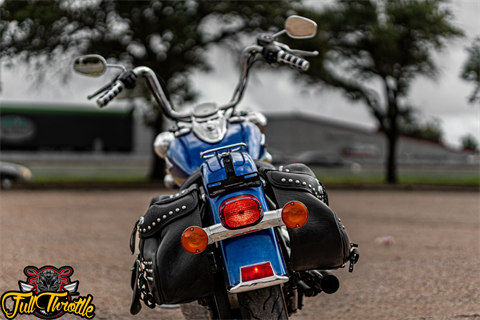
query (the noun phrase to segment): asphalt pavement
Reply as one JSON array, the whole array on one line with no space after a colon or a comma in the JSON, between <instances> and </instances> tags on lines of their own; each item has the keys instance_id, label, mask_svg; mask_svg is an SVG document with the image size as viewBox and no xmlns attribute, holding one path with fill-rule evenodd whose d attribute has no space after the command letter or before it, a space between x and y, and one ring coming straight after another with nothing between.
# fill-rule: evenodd
<instances>
[{"instance_id":1,"label":"asphalt pavement","mask_svg":"<svg viewBox=\"0 0 480 320\"><path fill-rule=\"evenodd\" d=\"M335 272L341 283L339 291L333 295L321 294L312 298L306 298L304 307L291 319L480 319L480 200L478 192L385 190L332 190L329 195L332 207L345 225L351 240L360 244L360 260L353 274L344 269ZM128 246L130 234L137 219L144 214L151 197L161 192L149 190L91 190L3 190L0 195L0 294L10 290L18 290L18 281L26 278L22 270L27 266L71 266L75 269L71 279L80 281L78 290L81 295L92 294L98 319L184 319L178 309L144 309L136 316L130 316L129 309L131 299L130 270L134 260ZM78 319L78 316L65 315L61 319ZM19 316L18 319L31 319L31 316Z\"/></svg>"}]
</instances>

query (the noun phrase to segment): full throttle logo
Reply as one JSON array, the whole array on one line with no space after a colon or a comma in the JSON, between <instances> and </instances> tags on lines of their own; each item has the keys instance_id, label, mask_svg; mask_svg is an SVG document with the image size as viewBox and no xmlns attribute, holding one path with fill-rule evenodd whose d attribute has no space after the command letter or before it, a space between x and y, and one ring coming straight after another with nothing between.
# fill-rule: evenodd
<instances>
[{"instance_id":1,"label":"full throttle logo","mask_svg":"<svg viewBox=\"0 0 480 320\"><path fill-rule=\"evenodd\" d=\"M65 266L58 269L51 266L45 266L39 269L35 267L29 266L24 269L24 273L27 277L26 282L18 281L19 285L20 291L9 291L4 293L1 298L1 303L2 311L7 319L13 319L19 314L32 314L43 319L55 319L60 317L67 313L73 314L88 319L92 319L95 315L95 306L91 303L94 297L89 294L85 297L81 297L77 291L79 283L79 281L71 282L70 277L73 273L73 268ZM73 296L79 296L74 299Z\"/></svg>"}]
</instances>

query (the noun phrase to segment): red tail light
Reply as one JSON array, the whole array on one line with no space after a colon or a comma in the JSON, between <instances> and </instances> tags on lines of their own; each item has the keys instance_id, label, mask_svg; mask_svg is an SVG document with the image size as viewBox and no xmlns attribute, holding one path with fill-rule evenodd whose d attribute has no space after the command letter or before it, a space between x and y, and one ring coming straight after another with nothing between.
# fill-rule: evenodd
<instances>
[{"instance_id":1,"label":"red tail light","mask_svg":"<svg viewBox=\"0 0 480 320\"><path fill-rule=\"evenodd\" d=\"M269 277L274 275L270 262L267 262L255 265L241 268L241 272L242 282L245 282L259 279Z\"/></svg>"},{"instance_id":2,"label":"red tail light","mask_svg":"<svg viewBox=\"0 0 480 320\"><path fill-rule=\"evenodd\" d=\"M223 202L220 207L220 213L219 215L223 226L228 229L234 229L241 228L253 225L259 222L263 217L263 212L262 207L259 201L256 197L247 195L249 196L240 196L229 199Z\"/></svg>"}]
</instances>

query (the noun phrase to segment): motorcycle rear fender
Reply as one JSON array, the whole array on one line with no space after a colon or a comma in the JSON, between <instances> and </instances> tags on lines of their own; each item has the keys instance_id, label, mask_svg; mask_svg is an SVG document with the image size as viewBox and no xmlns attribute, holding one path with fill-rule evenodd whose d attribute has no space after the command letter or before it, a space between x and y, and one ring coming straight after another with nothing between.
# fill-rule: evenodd
<instances>
[{"instance_id":1,"label":"motorcycle rear fender","mask_svg":"<svg viewBox=\"0 0 480 320\"><path fill-rule=\"evenodd\" d=\"M218 246L225 267L227 290L233 293L254 290L288 281L288 276L278 240L274 231L271 227L270 229L263 230L228 239L218 242ZM225 201L231 198L244 195L251 195L256 197L259 201L264 211L270 210L264 194L263 186L242 189L229 193L222 194L216 197L208 197L208 200L211 210L210 210L214 223L221 223L219 216L219 209L221 204ZM206 160L202 168L205 189L208 190L206 185L226 179L226 173L220 155ZM251 281L247 283L242 281L239 268L259 264L264 262L270 262L274 273L272 277ZM232 158L236 176L257 172L256 166L251 156L245 152L232 152Z\"/></svg>"}]
</instances>

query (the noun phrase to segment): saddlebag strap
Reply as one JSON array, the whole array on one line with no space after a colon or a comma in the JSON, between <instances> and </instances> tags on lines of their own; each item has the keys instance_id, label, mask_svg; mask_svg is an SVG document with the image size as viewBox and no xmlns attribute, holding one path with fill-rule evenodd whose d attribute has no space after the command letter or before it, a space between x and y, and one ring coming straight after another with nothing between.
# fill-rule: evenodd
<instances>
[{"instance_id":1,"label":"saddlebag strap","mask_svg":"<svg viewBox=\"0 0 480 320\"><path fill-rule=\"evenodd\" d=\"M198 186L195 184L178 193L167 196L155 197L152 201L151 205L143 217L141 217L138 223L138 227L139 237L142 239L148 238L153 236L171 222L190 214L198 208Z\"/></svg>"},{"instance_id":2,"label":"saddlebag strap","mask_svg":"<svg viewBox=\"0 0 480 320\"><path fill-rule=\"evenodd\" d=\"M309 192L310 193L319 199L325 202L324 200L325 190L316 178L308 174L304 173L296 173L273 170L266 172L267 180L275 188L292 190L292 192L300 190Z\"/></svg>"},{"instance_id":3,"label":"saddlebag strap","mask_svg":"<svg viewBox=\"0 0 480 320\"><path fill-rule=\"evenodd\" d=\"M137 259L134 264L133 268L131 270L132 273L131 278L131 285L133 292L132 300L130 310L130 314L135 315L139 313L142 307L140 301L141 295L139 287L139 256L137 253Z\"/></svg>"}]
</instances>

